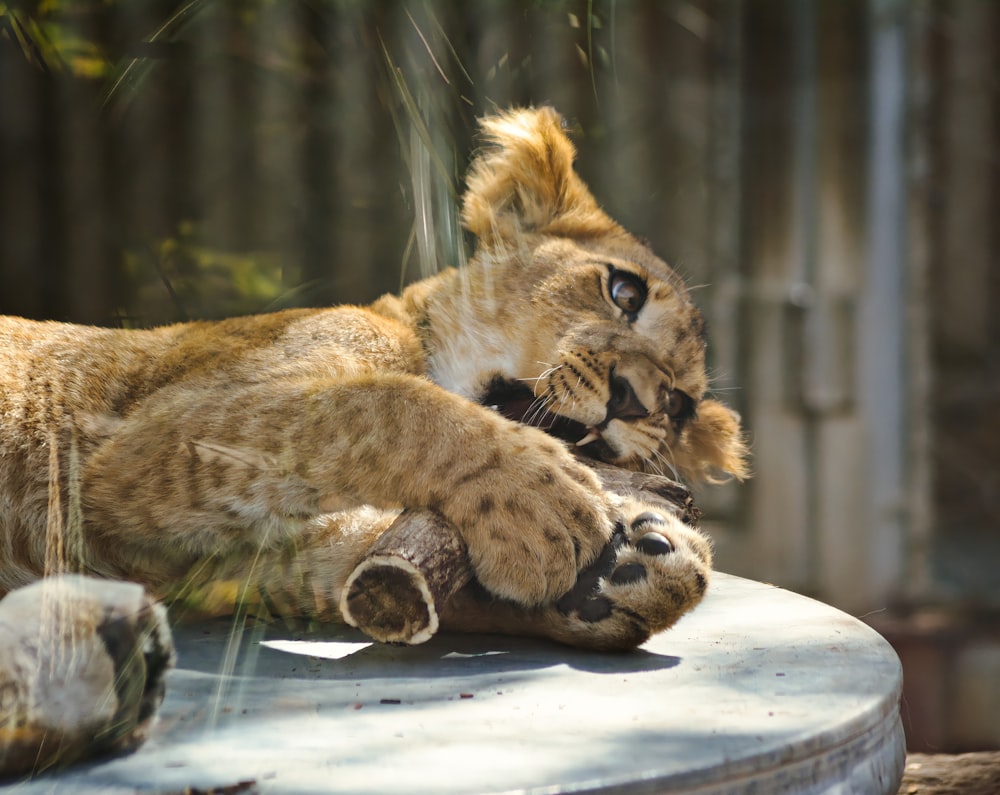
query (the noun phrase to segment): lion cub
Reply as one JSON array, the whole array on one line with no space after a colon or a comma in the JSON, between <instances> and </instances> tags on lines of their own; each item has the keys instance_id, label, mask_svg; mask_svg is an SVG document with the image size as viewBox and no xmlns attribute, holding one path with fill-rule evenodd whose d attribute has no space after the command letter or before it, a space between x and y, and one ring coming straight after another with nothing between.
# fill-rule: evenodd
<instances>
[{"instance_id":1,"label":"lion cub","mask_svg":"<svg viewBox=\"0 0 1000 795\"><path fill-rule=\"evenodd\" d=\"M582 621L575 643L620 607L654 631L700 600L710 565L709 546L697 532L636 502L603 491L593 471L573 451L623 468L703 480L723 474L745 476L745 451L736 414L706 395L704 323L674 271L602 211L573 169L574 152L555 110L515 110L482 121L486 145L469 172L462 219L479 243L468 267L448 270L366 307L344 306L126 331L0 317L0 593L59 568L142 582L164 597L186 597L226 578L292 599L289 609L335 613L341 587L354 565L401 508L433 510L462 535L478 582L494 598L505 629L568 637L559 622ZM600 559L605 567L589 588L607 594L597 609L556 606L584 570ZM458 601L445 625L490 629L490 609L464 611ZM662 601L671 603L667 618L657 619ZM54 524L51 505L64 515Z\"/></svg>"}]
</instances>

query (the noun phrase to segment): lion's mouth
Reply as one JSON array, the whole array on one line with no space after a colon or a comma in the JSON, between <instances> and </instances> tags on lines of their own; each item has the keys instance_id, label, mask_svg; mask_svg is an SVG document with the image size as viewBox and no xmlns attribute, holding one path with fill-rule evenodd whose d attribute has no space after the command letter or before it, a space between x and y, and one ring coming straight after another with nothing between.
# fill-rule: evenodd
<instances>
[{"instance_id":1,"label":"lion's mouth","mask_svg":"<svg viewBox=\"0 0 1000 795\"><path fill-rule=\"evenodd\" d=\"M561 415L548 411L530 389L522 384L498 378L492 382L480 402L485 406L494 409L507 418L519 423L539 428L549 434L566 442L585 455L601 460L611 460L613 455L608 445L603 439L599 428L591 427Z\"/></svg>"}]
</instances>

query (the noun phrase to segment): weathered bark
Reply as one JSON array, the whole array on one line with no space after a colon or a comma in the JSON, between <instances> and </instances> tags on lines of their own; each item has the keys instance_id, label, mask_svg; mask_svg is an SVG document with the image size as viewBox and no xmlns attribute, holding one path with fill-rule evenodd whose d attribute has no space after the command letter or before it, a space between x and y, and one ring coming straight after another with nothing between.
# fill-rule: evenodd
<instances>
[{"instance_id":1,"label":"weathered bark","mask_svg":"<svg viewBox=\"0 0 1000 795\"><path fill-rule=\"evenodd\" d=\"M670 511L682 521L691 526L697 526L701 515L688 489L677 481L661 476L631 471L593 460L580 459L590 466L601 480L605 491L624 497L631 496L648 502L652 502Z\"/></svg>"},{"instance_id":2,"label":"weathered bark","mask_svg":"<svg viewBox=\"0 0 1000 795\"><path fill-rule=\"evenodd\" d=\"M472 579L472 570L467 557L465 544L455 530L437 514L427 511L404 511L380 537L347 579L341 598L341 613L347 622L379 641L415 644L425 642L437 631L439 624L438 609L460 588Z\"/></svg>"}]
</instances>

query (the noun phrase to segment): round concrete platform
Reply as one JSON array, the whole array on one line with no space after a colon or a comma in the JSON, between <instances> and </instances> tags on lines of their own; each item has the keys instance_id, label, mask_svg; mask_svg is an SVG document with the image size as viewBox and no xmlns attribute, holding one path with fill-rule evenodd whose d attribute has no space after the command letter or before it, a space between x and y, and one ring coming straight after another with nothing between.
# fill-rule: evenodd
<instances>
[{"instance_id":1,"label":"round concrete platform","mask_svg":"<svg viewBox=\"0 0 1000 795\"><path fill-rule=\"evenodd\" d=\"M718 573L703 606L632 655L582 653L544 642L487 636L443 636L411 649L371 645L356 633L335 628L305 636L274 625L230 633L231 622L182 627L177 633L179 668L171 674L161 718L149 742L135 754L0 789L4 792L172 792L218 788L219 792L594 793L896 793L904 763L904 739L899 717L901 666L888 644L862 623L826 605L771 586Z\"/></svg>"}]
</instances>

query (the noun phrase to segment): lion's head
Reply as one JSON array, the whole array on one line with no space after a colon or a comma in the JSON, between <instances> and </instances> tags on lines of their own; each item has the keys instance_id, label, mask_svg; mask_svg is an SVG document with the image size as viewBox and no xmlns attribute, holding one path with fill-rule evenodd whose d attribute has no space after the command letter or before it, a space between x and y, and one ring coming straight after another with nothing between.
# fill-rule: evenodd
<instances>
[{"instance_id":1,"label":"lion's head","mask_svg":"<svg viewBox=\"0 0 1000 795\"><path fill-rule=\"evenodd\" d=\"M517 110L482 120L486 144L470 167L463 207L463 221L479 242L470 266L443 276L438 289L425 295L430 334L431 377L447 388L498 409L512 419L546 429L588 454L619 466L699 480L746 476L746 451L736 413L707 395L704 321L677 274L651 250L604 213L573 168L575 151L563 129L561 117L551 108Z\"/></svg>"}]
</instances>

